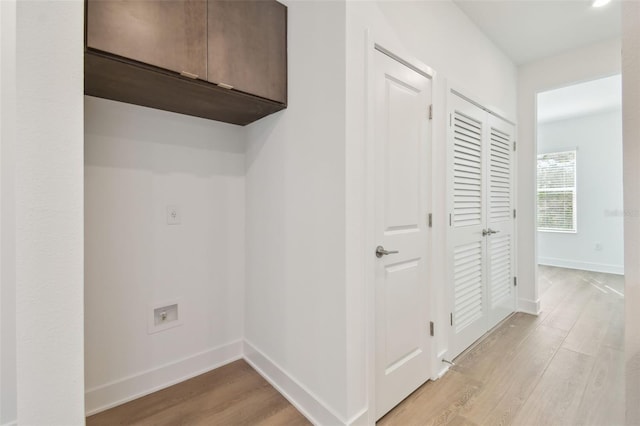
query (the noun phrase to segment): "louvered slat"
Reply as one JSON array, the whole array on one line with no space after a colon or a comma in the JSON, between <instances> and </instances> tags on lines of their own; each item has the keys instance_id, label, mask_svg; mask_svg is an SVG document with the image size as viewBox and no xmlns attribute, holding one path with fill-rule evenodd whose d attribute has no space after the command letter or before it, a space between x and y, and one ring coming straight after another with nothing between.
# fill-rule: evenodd
<instances>
[{"instance_id":1,"label":"louvered slat","mask_svg":"<svg viewBox=\"0 0 640 426\"><path fill-rule=\"evenodd\" d=\"M512 154L509 135L495 128L491 128L490 135L490 153L489 192L489 217L492 222L498 221L509 220L512 213L511 182L511 170Z\"/></svg>"},{"instance_id":2,"label":"louvered slat","mask_svg":"<svg viewBox=\"0 0 640 426\"><path fill-rule=\"evenodd\" d=\"M457 227L477 225L482 222L482 123L456 111L453 117L454 136L453 157L453 225Z\"/></svg>"},{"instance_id":3,"label":"louvered slat","mask_svg":"<svg viewBox=\"0 0 640 426\"><path fill-rule=\"evenodd\" d=\"M457 333L472 323L483 315L482 296L482 242L479 241L459 246L454 249L454 297L455 301L454 312L454 322Z\"/></svg>"},{"instance_id":4,"label":"louvered slat","mask_svg":"<svg viewBox=\"0 0 640 426\"><path fill-rule=\"evenodd\" d=\"M490 274L491 279L490 286L490 300L491 306L495 306L506 297L510 295L512 290L511 252L511 239L510 235L500 236L501 237L493 236L490 240L490 263L491 267Z\"/></svg>"}]
</instances>

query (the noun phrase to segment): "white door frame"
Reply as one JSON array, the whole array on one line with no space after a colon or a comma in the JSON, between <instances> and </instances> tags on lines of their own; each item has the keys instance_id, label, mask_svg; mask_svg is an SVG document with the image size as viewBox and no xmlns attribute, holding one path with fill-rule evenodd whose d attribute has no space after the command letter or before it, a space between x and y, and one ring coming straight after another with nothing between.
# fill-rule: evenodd
<instances>
[{"instance_id":1,"label":"white door frame","mask_svg":"<svg viewBox=\"0 0 640 426\"><path fill-rule=\"evenodd\" d=\"M479 98L472 93L463 86L455 82L447 81L445 98L446 106L446 114L448 115L451 109L450 100L450 96L457 96L467 101L490 114L514 126L514 140L517 140L518 131L518 127L515 121L499 109L489 106L485 103L477 101ZM518 277L518 217L516 216L513 227L513 243L514 251L513 272L514 276ZM518 157L517 151L513 158L513 206L517 210L518 202L518 196L517 192L518 182ZM445 249L448 253L451 248L452 232L452 227L446 226ZM453 312L453 303L454 303L452 290L448 289L446 292L446 302L450 312ZM446 354L448 362L453 360L448 358L450 358L450 353L453 330L450 328L447 334L447 350ZM453 282L452 272L449 264L447 263L444 276L447 284ZM515 288L515 299L514 312L519 312L519 290L517 286ZM449 201L447 197L447 212L449 208ZM448 154L446 160L448 165L449 159ZM447 131L447 144L449 143Z\"/></svg>"},{"instance_id":2,"label":"white door frame","mask_svg":"<svg viewBox=\"0 0 640 426\"><path fill-rule=\"evenodd\" d=\"M375 98L375 71L374 58L377 50L392 57L407 66L427 76L433 81L436 74L434 70L424 64L395 43L367 30L366 34L365 67L366 93L365 106L366 110L364 155L365 159L364 176L365 180L363 185L365 193L364 224L365 235L364 242L364 263L365 301L366 310L365 325L367 393L367 424L375 424L376 420L375 402L376 398L375 367L375 342L375 253L375 194L374 175L375 171L374 128L374 107L371 100ZM433 137L430 150L430 195L429 205L433 207ZM429 349L432 361L431 371L435 373L436 346L432 341ZM428 307L434 313L434 304L431 285L428 289L430 303ZM429 268L429 281L433 283L433 268ZM432 84L432 100L435 88ZM431 135L433 136L433 126L431 126Z\"/></svg>"}]
</instances>

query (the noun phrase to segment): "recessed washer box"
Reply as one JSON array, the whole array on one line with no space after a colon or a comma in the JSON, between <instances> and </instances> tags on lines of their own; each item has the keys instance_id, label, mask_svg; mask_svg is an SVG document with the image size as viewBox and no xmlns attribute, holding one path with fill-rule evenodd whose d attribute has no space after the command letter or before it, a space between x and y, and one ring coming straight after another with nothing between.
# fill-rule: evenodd
<instances>
[{"instance_id":1,"label":"recessed washer box","mask_svg":"<svg viewBox=\"0 0 640 426\"><path fill-rule=\"evenodd\" d=\"M151 304L149 307L148 328L148 333L151 334L162 331L182 325L182 321L180 315L181 302L177 300Z\"/></svg>"}]
</instances>

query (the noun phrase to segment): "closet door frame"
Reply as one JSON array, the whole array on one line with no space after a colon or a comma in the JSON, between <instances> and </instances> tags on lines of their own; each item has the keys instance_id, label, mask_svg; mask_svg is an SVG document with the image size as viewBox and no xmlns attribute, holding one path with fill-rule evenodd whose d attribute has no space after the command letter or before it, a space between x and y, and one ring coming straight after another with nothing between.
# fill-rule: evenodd
<instances>
[{"instance_id":1,"label":"closet door frame","mask_svg":"<svg viewBox=\"0 0 640 426\"><path fill-rule=\"evenodd\" d=\"M517 288L515 280L516 251L515 238L515 153L515 125L487 111L488 150L486 160L486 168L488 176L486 188L487 200L486 226L497 233L488 236L487 243L488 260L487 265L487 274L488 330L492 329L516 310L517 302L516 292ZM509 172L508 182L511 184L508 193L508 202L503 198L507 195L499 185L505 183L504 167L506 158L508 158ZM504 252L508 255L509 263L504 262Z\"/></svg>"},{"instance_id":2,"label":"closet door frame","mask_svg":"<svg viewBox=\"0 0 640 426\"><path fill-rule=\"evenodd\" d=\"M365 137L363 165L363 179L361 188L364 194L363 207L364 224L362 229L364 234L360 251L363 270L364 300L363 304L365 324L365 352L366 362L364 374L367 378L367 387L366 391L368 403L367 411L362 416L368 424L376 424L376 374L375 301L375 265L378 260L370 248L376 247L375 230L375 152L373 148L375 143L375 111L373 103L368 100L373 99L375 87L375 59L376 51L387 51L402 63L429 75L432 80L432 96L435 103L435 91L439 81L437 72L420 61L395 40L384 33L366 29L365 34L365 79L367 98L364 107L366 112L365 125ZM430 370L433 375L430 379L434 380L438 378L440 364L437 352L437 340L430 335L429 349L431 362ZM434 276L434 268L429 268L428 310L434 315L438 308ZM433 208L434 177L433 172L434 159L432 153L435 137L430 145L428 161L430 171L429 176L429 209ZM430 253L433 253L433 236L429 244ZM433 130L436 121L434 120L431 125ZM433 112L436 117L439 112ZM425 324L427 330L430 324ZM425 213L424 220L428 220Z\"/></svg>"},{"instance_id":3,"label":"closet door frame","mask_svg":"<svg viewBox=\"0 0 640 426\"><path fill-rule=\"evenodd\" d=\"M448 357L450 361L467 347L466 342L473 342L486 332L487 316L486 268L487 262L486 239L483 235L486 222L486 150L484 142L487 134L485 119L486 113L480 108L455 95L448 99L447 130L447 175L446 179L447 207L447 222L448 226L446 252L448 280L446 285L450 306L448 317L450 329L449 337Z\"/></svg>"},{"instance_id":4,"label":"closet door frame","mask_svg":"<svg viewBox=\"0 0 640 426\"><path fill-rule=\"evenodd\" d=\"M447 350L444 354L444 360L451 361L467 348L456 347L455 332L455 323L453 317L455 306L453 256L453 250L455 241L455 228L449 224L449 214L453 214L453 182L452 157L453 153L451 124L453 108L453 97L466 101L484 111L485 115L483 127L483 177L490 175L490 159L486 150L490 149L491 123L496 120L504 122L513 128L513 146L516 147L515 137L517 129L515 122L499 110L487 107L486 103L478 102L479 97L469 96L470 92L459 85L448 82L446 93L446 151L447 155L446 196L447 225L445 250L446 250L445 292L449 309L447 318L450 322L449 327ZM483 335L498 323L489 316L489 274L488 242L485 237L483 247L483 256L484 262L482 266L484 287L483 296L485 313L484 318L486 325ZM513 278L517 277L517 215L513 220L513 227L511 235L511 267ZM514 212L517 204L517 195L515 190L517 186L517 158L516 153L512 151L512 172L511 201ZM489 225L489 183L486 179L483 184L484 207L482 229L487 229ZM517 312L518 289L514 280L513 293L513 307L512 312Z\"/></svg>"}]
</instances>

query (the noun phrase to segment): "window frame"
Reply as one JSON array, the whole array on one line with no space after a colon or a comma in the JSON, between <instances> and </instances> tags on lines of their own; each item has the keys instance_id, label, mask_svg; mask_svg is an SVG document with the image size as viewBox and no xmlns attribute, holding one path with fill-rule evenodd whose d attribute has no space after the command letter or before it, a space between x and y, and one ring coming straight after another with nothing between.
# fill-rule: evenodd
<instances>
[{"instance_id":1,"label":"window frame","mask_svg":"<svg viewBox=\"0 0 640 426\"><path fill-rule=\"evenodd\" d=\"M537 155L536 166L536 230L540 232L574 234L578 233L577 224L577 156L578 149L577 148L566 149L541 153ZM539 225L539 200L540 192L572 192L572 229L552 228L544 228ZM552 188L546 188L541 190L539 186L539 170L538 166L539 162L544 156L564 154L567 153L573 153L573 179L574 183L572 187Z\"/></svg>"}]
</instances>

